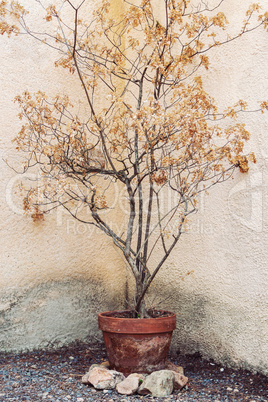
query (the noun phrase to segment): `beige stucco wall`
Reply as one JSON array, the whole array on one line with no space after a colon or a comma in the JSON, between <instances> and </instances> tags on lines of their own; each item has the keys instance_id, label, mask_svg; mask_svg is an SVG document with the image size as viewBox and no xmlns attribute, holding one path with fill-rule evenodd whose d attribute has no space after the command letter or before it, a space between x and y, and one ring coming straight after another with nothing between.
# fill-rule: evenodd
<instances>
[{"instance_id":1,"label":"beige stucco wall","mask_svg":"<svg viewBox=\"0 0 268 402\"><path fill-rule=\"evenodd\" d=\"M21 178L2 161L2 157L16 160L11 141L20 126L13 98L25 89L32 91L40 89L52 94L66 92L76 95L77 99L82 95L74 76L66 75L59 70L50 69L54 55L38 45L29 37L10 39L0 37L1 57L0 79L1 85L0 108L1 201L0 220L0 350L22 350L66 344L76 339L82 340L100 337L97 327L96 312L124 306L127 273L122 257L107 238L60 212L49 215L44 222L35 223L23 215L14 195L14 185ZM268 277L267 268L268 256L267 247L268 237L267 196L268 174L266 169L268 154L268 141L267 136L268 114L250 114L242 116L253 136L248 146L256 153L258 162L247 175L236 172L234 179L212 190L209 196L203 195L200 200L200 211L189 224L189 230L180 243L152 289L158 296L154 303L171 295L164 305L178 313L178 328L174 333L173 349L188 353L199 352L224 364L235 365L268 373ZM267 98L268 59L267 34L262 29L231 45L214 52L211 74L205 78L206 87L218 99L220 107L235 102L241 98L245 99L253 109L257 106L255 100ZM225 3L225 10L230 21L236 26L242 18L243 12L251 2L247 0L241 4L230 0ZM23 0L24 4L31 4L32 0Z\"/></svg>"},{"instance_id":2,"label":"beige stucco wall","mask_svg":"<svg viewBox=\"0 0 268 402\"><path fill-rule=\"evenodd\" d=\"M0 350L15 350L36 348L68 343L77 339L84 339L89 336L94 337L97 333L97 321L96 312L122 306L124 301L125 273L122 269L122 258L105 237L90 228L72 220L66 213L59 211L46 217L44 222L34 223L31 218L25 217L15 194L15 186L21 181L21 175L16 173L6 165L2 158L7 158L12 166L16 166L18 156L11 141L18 131L21 123L17 117L18 111L17 105L13 103L14 97L26 89L33 92L40 89L51 96L67 93L75 100L82 99L82 92L76 78L58 69L53 68L55 56L54 52L36 43L32 38L20 37L8 39L0 36L1 55L0 81L1 85L0 108L1 198L0 227L1 232L0 249ZM39 21L37 8L31 7L33 25ZM36 3L31 0L24 0L23 4L30 6Z\"/></svg>"}]
</instances>

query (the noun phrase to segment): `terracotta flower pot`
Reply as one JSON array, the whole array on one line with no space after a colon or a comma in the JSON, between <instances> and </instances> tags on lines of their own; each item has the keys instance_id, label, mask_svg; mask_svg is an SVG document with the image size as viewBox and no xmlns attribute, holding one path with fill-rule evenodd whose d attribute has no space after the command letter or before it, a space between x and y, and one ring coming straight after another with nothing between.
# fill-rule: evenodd
<instances>
[{"instance_id":1,"label":"terracotta flower pot","mask_svg":"<svg viewBox=\"0 0 268 402\"><path fill-rule=\"evenodd\" d=\"M112 311L102 313L98 315L99 327L103 332L103 335L110 367L125 374L136 373L149 373L159 370L164 369L168 354L173 330L176 328L176 315L173 313L165 312L166 316L154 318L147 318L143 319L135 318L116 318L127 311Z\"/></svg>"}]
</instances>

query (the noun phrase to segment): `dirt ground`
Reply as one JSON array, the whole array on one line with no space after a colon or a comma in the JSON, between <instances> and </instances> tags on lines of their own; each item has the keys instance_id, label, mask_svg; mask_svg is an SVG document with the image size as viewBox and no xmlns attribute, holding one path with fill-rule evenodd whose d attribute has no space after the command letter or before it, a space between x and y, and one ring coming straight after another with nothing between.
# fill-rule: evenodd
<instances>
[{"instance_id":1,"label":"dirt ground","mask_svg":"<svg viewBox=\"0 0 268 402\"><path fill-rule=\"evenodd\" d=\"M215 363L203 360L199 355L183 356L171 356L170 360L174 363L184 367L184 373L189 379L189 383L184 389L164 398L154 398L150 396L141 396L137 395L129 396L118 395L115 391L97 391L93 388L82 384L80 379L87 372L90 365L94 363L99 363L106 360L105 350L102 343L93 344L76 344L55 350L43 351L37 351L19 354L0 354L0 401L20 401L47 401L58 402L69 401L82 402L105 401L109 402L118 401L124 402L153 401L219 401L246 401L251 402L268 401L268 378L260 374L253 374L247 371L225 368Z\"/></svg>"}]
</instances>

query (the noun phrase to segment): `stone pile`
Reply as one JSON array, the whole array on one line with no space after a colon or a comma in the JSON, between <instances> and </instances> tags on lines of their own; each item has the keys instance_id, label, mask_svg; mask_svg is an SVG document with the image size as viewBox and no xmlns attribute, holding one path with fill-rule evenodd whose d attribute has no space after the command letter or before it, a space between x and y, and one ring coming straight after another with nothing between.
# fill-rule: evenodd
<instances>
[{"instance_id":1,"label":"stone pile","mask_svg":"<svg viewBox=\"0 0 268 402\"><path fill-rule=\"evenodd\" d=\"M188 383L188 378L184 376L182 367L179 367L170 362L167 363L166 369L162 370L156 371L148 375L135 373L131 374L126 377L121 373L114 370L110 370L108 361L101 364L95 364L90 367L88 372L82 377L82 383L93 386L96 390L110 390L115 389L119 394L126 395L132 395L136 393L143 395L151 395L154 397L166 397L172 394L173 391L182 389Z\"/></svg>"}]
</instances>

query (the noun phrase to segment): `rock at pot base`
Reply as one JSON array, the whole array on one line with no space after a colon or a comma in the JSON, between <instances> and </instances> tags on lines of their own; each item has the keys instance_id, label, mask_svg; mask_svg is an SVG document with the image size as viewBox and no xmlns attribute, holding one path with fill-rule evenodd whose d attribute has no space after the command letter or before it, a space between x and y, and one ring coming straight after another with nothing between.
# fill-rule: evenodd
<instances>
[{"instance_id":1,"label":"rock at pot base","mask_svg":"<svg viewBox=\"0 0 268 402\"><path fill-rule=\"evenodd\" d=\"M90 384L94 386L94 388L99 389L114 389L118 383L122 382L125 378L123 374L113 370L109 370L104 367L96 366L92 368L91 368L89 372L83 376L82 381L85 384Z\"/></svg>"},{"instance_id":2,"label":"rock at pot base","mask_svg":"<svg viewBox=\"0 0 268 402\"><path fill-rule=\"evenodd\" d=\"M174 390L180 390L186 385L188 381L188 377L184 376L183 374L179 373L173 371L174 375Z\"/></svg>"},{"instance_id":3,"label":"rock at pot base","mask_svg":"<svg viewBox=\"0 0 268 402\"><path fill-rule=\"evenodd\" d=\"M170 395L173 391L174 381L174 373L169 370L159 370L161 371L156 371L146 377L144 381L138 389L138 393L141 395L145 395L150 394L155 397L166 397Z\"/></svg>"},{"instance_id":4,"label":"rock at pot base","mask_svg":"<svg viewBox=\"0 0 268 402\"><path fill-rule=\"evenodd\" d=\"M179 366L175 364L170 361L167 361L165 367L166 370L171 370L171 371L179 373L184 375L184 371L183 367Z\"/></svg>"},{"instance_id":5,"label":"rock at pot base","mask_svg":"<svg viewBox=\"0 0 268 402\"><path fill-rule=\"evenodd\" d=\"M123 381L118 384L117 383L116 389L119 394L127 395L131 395L135 393L138 390L141 380L144 381L145 377L141 374L134 373L132 374L131 374Z\"/></svg>"}]
</instances>

